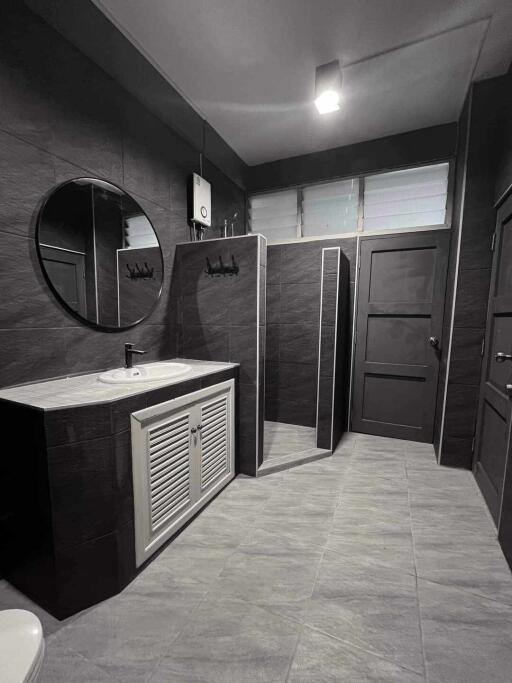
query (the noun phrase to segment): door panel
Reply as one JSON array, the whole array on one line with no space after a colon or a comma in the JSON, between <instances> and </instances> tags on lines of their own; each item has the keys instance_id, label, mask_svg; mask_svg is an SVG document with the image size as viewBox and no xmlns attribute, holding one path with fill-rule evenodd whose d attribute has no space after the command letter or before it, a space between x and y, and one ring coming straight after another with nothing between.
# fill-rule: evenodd
<instances>
[{"instance_id":1,"label":"door panel","mask_svg":"<svg viewBox=\"0 0 512 683\"><path fill-rule=\"evenodd\" d=\"M354 395L352 427L354 431L432 443L440 350L449 236L446 230L373 238L363 238L361 242L356 345L354 375ZM429 337L435 337L438 341L437 347L430 346Z\"/></svg>"},{"instance_id":2,"label":"door panel","mask_svg":"<svg viewBox=\"0 0 512 683\"><path fill-rule=\"evenodd\" d=\"M435 254L435 248L427 246L402 250L398 249L387 251L376 251L371 254L370 289L369 302L410 302L431 301L432 294ZM383 239L402 239L401 238L388 238Z\"/></svg>"},{"instance_id":3,"label":"door panel","mask_svg":"<svg viewBox=\"0 0 512 683\"><path fill-rule=\"evenodd\" d=\"M71 309L84 316L86 312L85 267L84 255L78 252L42 245L40 249L45 268L53 286L62 299L66 302Z\"/></svg>"},{"instance_id":4,"label":"door panel","mask_svg":"<svg viewBox=\"0 0 512 683\"><path fill-rule=\"evenodd\" d=\"M500 512L509 440L512 407L511 392L507 387L512 387L512 201L510 197L498 211L495 238L495 242L487 318L485 345L485 358L483 363L474 459L473 466L475 477L495 522L499 524ZM511 354L511 359L497 362L497 353Z\"/></svg>"},{"instance_id":5,"label":"door panel","mask_svg":"<svg viewBox=\"0 0 512 683\"><path fill-rule=\"evenodd\" d=\"M366 374L364 379L363 420L389 424L401 427L421 428L423 420L423 399L424 379L420 377ZM382 400L382 396L393 396L393 400Z\"/></svg>"},{"instance_id":6,"label":"door panel","mask_svg":"<svg viewBox=\"0 0 512 683\"><path fill-rule=\"evenodd\" d=\"M394 316L368 316L367 350L366 357L367 361L390 363L425 364L427 360L428 348L424 341L430 335L430 318L418 316L401 317Z\"/></svg>"}]
</instances>

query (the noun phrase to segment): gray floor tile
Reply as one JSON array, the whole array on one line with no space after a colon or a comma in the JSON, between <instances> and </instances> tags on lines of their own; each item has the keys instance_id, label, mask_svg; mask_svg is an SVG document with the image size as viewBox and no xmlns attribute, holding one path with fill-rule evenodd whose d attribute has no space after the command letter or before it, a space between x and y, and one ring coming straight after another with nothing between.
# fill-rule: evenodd
<instances>
[{"instance_id":1,"label":"gray floor tile","mask_svg":"<svg viewBox=\"0 0 512 683\"><path fill-rule=\"evenodd\" d=\"M408 574L415 575L415 568L412 537L411 531L406 529L396 529L390 528L377 530L360 529L356 526L352 531L345 529L332 531L329 535L325 547L330 551L334 552L343 557L347 557L355 560L367 562L377 566L381 566Z\"/></svg>"},{"instance_id":2,"label":"gray floor tile","mask_svg":"<svg viewBox=\"0 0 512 683\"><path fill-rule=\"evenodd\" d=\"M350 644L374 653L398 665L423 674L423 660L415 577L380 565L373 565L363 559L359 561L333 553L326 552L320 566L318 577L307 611L305 623Z\"/></svg>"},{"instance_id":3,"label":"gray floor tile","mask_svg":"<svg viewBox=\"0 0 512 683\"><path fill-rule=\"evenodd\" d=\"M496 531L471 473L437 466L431 445L348 433L332 457L260 478L238 476L119 596L60 623L5 583L0 581L0 608L17 607L30 609L40 615L48 642L43 682L151 681L234 681L241 683L265 681L294 681L423 681L424 665L419 626L420 613L430 682L498 683L509 680L512 667L512 579L496 539Z\"/></svg>"},{"instance_id":4,"label":"gray floor tile","mask_svg":"<svg viewBox=\"0 0 512 683\"><path fill-rule=\"evenodd\" d=\"M80 618L59 631L49 648L58 647L78 653L104 670L113 677L132 682L146 681L162 655L167 652L169 646L206 594L206 588L201 584L174 580L168 570L160 583L153 578L148 582L143 574L123 593L103 603Z\"/></svg>"},{"instance_id":5,"label":"gray floor tile","mask_svg":"<svg viewBox=\"0 0 512 683\"><path fill-rule=\"evenodd\" d=\"M201 604L195 616L162 659L151 679L151 683L167 683L171 681L220 683L279 682L285 679L295 651L300 629L299 624L281 618L263 609L243 601L226 598L219 599L213 596Z\"/></svg>"},{"instance_id":6,"label":"gray floor tile","mask_svg":"<svg viewBox=\"0 0 512 683\"><path fill-rule=\"evenodd\" d=\"M316 429L312 427L265 421L264 434L264 452L263 456L264 462L309 449L316 448Z\"/></svg>"},{"instance_id":7,"label":"gray floor tile","mask_svg":"<svg viewBox=\"0 0 512 683\"><path fill-rule=\"evenodd\" d=\"M191 579L207 585L214 581L220 573L229 557L235 549L223 547L218 548L195 544L182 538L181 542L172 542L159 556L155 562L166 566L176 579ZM149 571L150 565L145 571Z\"/></svg>"},{"instance_id":8,"label":"gray floor tile","mask_svg":"<svg viewBox=\"0 0 512 683\"><path fill-rule=\"evenodd\" d=\"M360 683L421 683L425 680L423 675L402 668L390 661L377 656L367 651L356 648L326 635L305 627L300 639L288 679L289 683L298 683L305 682L314 683L343 682Z\"/></svg>"},{"instance_id":9,"label":"gray floor tile","mask_svg":"<svg viewBox=\"0 0 512 683\"><path fill-rule=\"evenodd\" d=\"M442 534L427 532L415 533L415 557L418 577L470 591L481 596L500 601L512 605L512 575L509 567L497 542L489 537L480 538L475 535L461 538L459 534L446 532Z\"/></svg>"},{"instance_id":10,"label":"gray floor tile","mask_svg":"<svg viewBox=\"0 0 512 683\"><path fill-rule=\"evenodd\" d=\"M63 647L59 646L58 641L53 643L51 639L46 644L46 653L40 675L38 679L38 683L120 683L119 679L114 678L105 671L84 658L84 657Z\"/></svg>"},{"instance_id":11,"label":"gray floor tile","mask_svg":"<svg viewBox=\"0 0 512 683\"><path fill-rule=\"evenodd\" d=\"M273 544L267 542L259 548L255 545L238 551L230 557L219 577L212 587L212 592L217 595L232 596L260 606L267 607L277 614L299 621L304 619L307 603L313 591L318 566L323 552L321 548L279 548L279 543Z\"/></svg>"},{"instance_id":12,"label":"gray floor tile","mask_svg":"<svg viewBox=\"0 0 512 683\"><path fill-rule=\"evenodd\" d=\"M418 587L428 679L430 683L510 683L512 668L512 608L496 601L483 599L465 591L425 581L419 580Z\"/></svg>"}]
</instances>

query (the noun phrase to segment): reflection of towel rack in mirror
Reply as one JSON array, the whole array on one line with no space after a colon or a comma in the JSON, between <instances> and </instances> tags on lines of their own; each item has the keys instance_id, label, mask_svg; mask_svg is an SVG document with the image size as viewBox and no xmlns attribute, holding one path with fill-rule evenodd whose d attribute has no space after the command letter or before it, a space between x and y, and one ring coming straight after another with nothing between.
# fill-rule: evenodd
<instances>
[{"instance_id":1,"label":"reflection of towel rack in mirror","mask_svg":"<svg viewBox=\"0 0 512 683\"><path fill-rule=\"evenodd\" d=\"M231 265L224 265L223 261L221 256L219 256L219 265L212 265L208 257L206 257L206 263L207 267L205 271L206 274L212 276L223 276L230 275L228 276L238 275L239 271L239 267L236 262L233 254L231 257Z\"/></svg>"},{"instance_id":2,"label":"reflection of towel rack in mirror","mask_svg":"<svg viewBox=\"0 0 512 683\"><path fill-rule=\"evenodd\" d=\"M127 264L126 265L129 274L125 277L135 280L141 279L143 280L154 279L154 268L150 268L146 261L142 269L136 261L134 268L129 266L131 265Z\"/></svg>"}]
</instances>

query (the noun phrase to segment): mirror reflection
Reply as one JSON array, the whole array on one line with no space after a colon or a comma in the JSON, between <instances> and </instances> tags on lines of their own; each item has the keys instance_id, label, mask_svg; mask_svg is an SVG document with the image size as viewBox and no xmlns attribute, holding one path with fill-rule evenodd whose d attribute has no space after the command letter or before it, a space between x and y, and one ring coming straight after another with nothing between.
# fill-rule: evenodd
<instances>
[{"instance_id":1,"label":"mirror reflection","mask_svg":"<svg viewBox=\"0 0 512 683\"><path fill-rule=\"evenodd\" d=\"M44 273L53 291L67 309L91 325L105 329L119 329L132 326L147 317L159 298L163 277L163 260L157 236L148 218L138 204L121 189L104 181L88 178L80 178L63 184L55 189L45 203L39 216L37 234L38 251Z\"/></svg>"}]
</instances>

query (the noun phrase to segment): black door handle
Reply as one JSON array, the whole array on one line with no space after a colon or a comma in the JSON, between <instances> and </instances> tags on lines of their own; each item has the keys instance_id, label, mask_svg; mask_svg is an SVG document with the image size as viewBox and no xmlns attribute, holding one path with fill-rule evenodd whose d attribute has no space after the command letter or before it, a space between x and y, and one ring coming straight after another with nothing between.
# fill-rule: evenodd
<instances>
[{"instance_id":1,"label":"black door handle","mask_svg":"<svg viewBox=\"0 0 512 683\"><path fill-rule=\"evenodd\" d=\"M433 336L431 336L428 341L429 341L430 346L436 349L439 347L439 340L437 337Z\"/></svg>"},{"instance_id":2,"label":"black door handle","mask_svg":"<svg viewBox=\"0 0 512 683\"><path fill-rule=\"evenodd\" d=\"M512 354L507 354L502 352L498 352L497 354L496 352L495 358L496 362L501 363L512 360Z\"/></svg>"}]
</instances>

